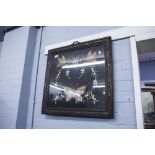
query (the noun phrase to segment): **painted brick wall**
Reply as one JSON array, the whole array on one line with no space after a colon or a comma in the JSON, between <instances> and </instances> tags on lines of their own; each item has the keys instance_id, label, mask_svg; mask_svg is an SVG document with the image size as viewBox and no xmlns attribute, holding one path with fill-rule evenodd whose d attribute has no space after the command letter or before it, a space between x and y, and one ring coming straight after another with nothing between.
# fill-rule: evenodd
<instances>
[{"instance_id":1,"label":"painted brick wall","mask_svg":"<svg viewBox=\"0 0 155 155\"><path fill-rule=\"evenodd\" d=\"M23 75L23 71L27 46L27 43L29 31L29 27L22 27L5 34L5 36L1 52L0 61L0 128L16 128L16 123L20 96L21 88Z\"/></svg>"},{"instance_id":2,"label":"painted brick wall","mask_svg":"<svg viewBox=\"0 0 155 155\"><path fill-rule=\"evenodd\" d=\"M130 43L129 39L118 40L112 42L113 57L114 73L114 96L115 114L114 119L100 119L82 118L68 117L50 116L41 114L42 101L43 95L43 89L44 85L47 56L44 55L45 46L59 42L61 42L75 38L87 35L104 31L108 29L107 27L45 27L43 31L43 35L41 45L38 75L37 79L36 98L34 111L33 128L136 128L136 121L135 106L133 84L132 71L131 58L130 47ZM39 48L40 29L37 35L37 40L36 49L34 58L33 71L31 82L30 96L29 101L29 110L27 122L27 128L31 128L31 122L33 107L34 91L36 70L37 66L37 60ZM109 29L113 29L116 27L109 27Z\"/></svg>"}]
</instances>

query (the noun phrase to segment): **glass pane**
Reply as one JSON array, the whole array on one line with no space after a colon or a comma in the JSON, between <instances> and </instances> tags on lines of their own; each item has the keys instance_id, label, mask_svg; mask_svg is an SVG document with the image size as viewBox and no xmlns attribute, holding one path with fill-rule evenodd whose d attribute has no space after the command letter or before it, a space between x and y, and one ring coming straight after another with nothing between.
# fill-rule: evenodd
<instances>
[{"instance_id":1,"label":"glass pane","mask_svg":"<svg viewBox=\"0 0 155 155\"><path fill-rule=\"evenodd\" d=\"M78 50L63 52L64 53L53 54L52 57L51 70L49 90L49 99L50 103L48 104L54 107L64 107L70 108L68 107L81 108L101 108L106 105L105 104L105 65L104 50L103 45L98 45L100 46L95 46L90 48L86 48Z\"/></svg>"}]
</instances>

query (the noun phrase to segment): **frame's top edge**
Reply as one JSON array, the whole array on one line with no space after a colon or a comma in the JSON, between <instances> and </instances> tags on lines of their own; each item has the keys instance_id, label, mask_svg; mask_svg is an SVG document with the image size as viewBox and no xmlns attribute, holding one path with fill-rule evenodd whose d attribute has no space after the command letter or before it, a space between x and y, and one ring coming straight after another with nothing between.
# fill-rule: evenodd
<instances>
[{"instance_id":1,"label":"frame's top edge","mask_svg":"<svg viewBox=\"0 0 155 155\"><path fill-rule=\"evenodd\" d=\"M96 43L99 42L97 43L101 43L105 41L111 40L111 36L108 36L104 37L100 37L93 39L94 38L87 40L89 39L84 40L86 39L80 40L82 39L75 39L59 43L48 46L45 47L45 50L44 54L47 55L49 54L47 53L51 50L57 50L62 48L66 48L70 46L77 47L75 46L81 45L86 43L90 44L88 43L92 43L92 41L96 41ZM75 43L77 42L77 44L73 44Z\"/></svg>"},{"instance_id":2,"label":"frame's top edge","mask_svg":"<svg viewBox=\"0 0 155 155\"><path fill-rule=\"evenodd\" d=\"M89 46L93 46L97 45L104 44L107 42L111 41L111 37L109 35L108 37L100 38L87 41L79 42L78 40L71 43L71 44L63 46L56 47L52 49L45 49L49 51L48 52L52 51L52 50L56 52L57 51L65 51L69 49L70 50L78 49L80 46L80 48L84 48Z\"/></svg>"}]
</instances>

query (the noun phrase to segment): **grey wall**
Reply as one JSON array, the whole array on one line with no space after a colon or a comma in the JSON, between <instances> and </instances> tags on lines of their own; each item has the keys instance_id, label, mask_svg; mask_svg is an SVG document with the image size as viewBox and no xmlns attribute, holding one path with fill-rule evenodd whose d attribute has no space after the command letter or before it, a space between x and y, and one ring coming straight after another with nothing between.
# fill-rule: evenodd
<instances>
[{"instance_id":1,"label":"grey wall","mask_svg":"<svg viewBox=\"0 0 155 155\"><path fill-rule=\"evenodd\" d=\"M29 31L29 27L22 27L20 28L12 31L5 34L3 45L1 52L0 61L0 128L16 128L16 125L18 110L20 95L22 83L24 66L26 52L27 48L27 44Z\"/></svg>"},{"instance_id":2,"label":"grey wall","mask_svg":"<svg viewBox=\"0 0 155 155\"><path fill-rule=\"evenodd\" d=\"M38 30L37 37L35 52L34 61L32 70L31 85L30 91L29 106L27 122L27 128L31 127L32 122L31 118L33 117L33 104L35 85L35 79L37 67L37 62L38 54L40 55L39 64L37 80L36 95L34 110L33 128L136 128L136 121L135 106L133 85L132 70L131 60L130 43L129 39L118 40L112 42L113 57L114 69L114 100L115 110L114 119L100 119L82 118L51 116L41 114L42 101L43 95L43 89L44 85L47 56L44 55L45 46L64 41L83 36L100 32L105 31L109 29L113 29L116 27L44 27L43 31L43 35L42 37L40 54L39 53L39 45L41 32L42 31Z\"/></svg>"},{"instance_id":3,"label":"grey wall","mask_svg":"<svg viewBox=\"0 0 155 155\"><path fill-rule=\"evenodd\" d=\"M97 119L85 118L63 117L50 116L41 114L41 110L43 94L43 89L44 85L47 56L44 55L45 46L75 38L84 36L113 29L118 27L43 27L42 40L41 37L41 29L37 30L33 28L25 27L20 28L7 33L6 34L4 40L0 58L0 128L31 128L33 123L33 128L136 128L135 102L134 101L132 71L130 48L130 43L129 39L118 40L112 42L113 55L114 71L114 91L115 119ZM36 90L36 97L35 94L35 84L37 81ZM38 59L40 55L39 64L37 66ZM38 75L36 80L37 69L38 67ZM35 95L35 101L33 100ZM40 47L40 42L41 44L41 50ZM0 45L1 48L1 42Z\"/></svg>"}]
</instances>

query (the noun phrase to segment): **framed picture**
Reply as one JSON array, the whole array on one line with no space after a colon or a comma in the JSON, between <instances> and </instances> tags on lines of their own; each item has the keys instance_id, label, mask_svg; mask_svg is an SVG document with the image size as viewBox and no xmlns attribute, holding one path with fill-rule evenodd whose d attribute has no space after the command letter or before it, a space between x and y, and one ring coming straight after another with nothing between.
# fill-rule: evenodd
<instances>
[{"instance_id":1,"label":"framed picture","mask_svg":"<svg viewBox=\"0 0 155 155\"><path fill-rule=\"evenodd\" d=\"M112 64L112 56L111 41L111 37L107 37L80 43L75 41L72 45L49 50L47 64L45 81L44 88L44 93L42 107L42 114L56 115L63 116L61 115L71 116L86 117L109 118L113 118L114 114L113 109L113 87Z\"/></svg>"}]
</instances>

